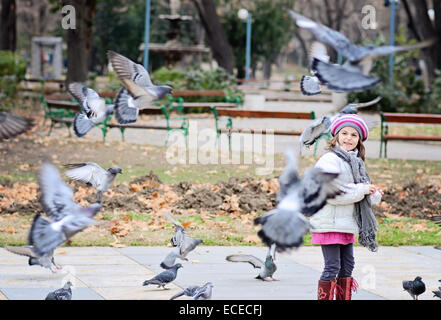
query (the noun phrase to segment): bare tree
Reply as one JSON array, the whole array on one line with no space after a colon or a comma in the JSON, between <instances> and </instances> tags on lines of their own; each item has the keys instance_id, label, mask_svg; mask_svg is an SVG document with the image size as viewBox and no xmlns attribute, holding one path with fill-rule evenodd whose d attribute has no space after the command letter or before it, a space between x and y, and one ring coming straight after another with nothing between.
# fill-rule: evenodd
<instances>
[{"instance_id":1,"label":"bare tree","mask_svg":"<svg viewBox=\"0 0 441 320\"><path fill-rule=\"evenodd\" d=\"M0 50L16 51L17 34L16 27L16 0L2 0L1 3L0 31Z\"/></svg>"},{"instance_id":2,"label":"bare tree","mask_svg":"<svg viewBox=\"0 0 441 320\"><path fill-rule=\"evenodd\" d=\"M193 0L198 12L200 19L205 31L207 43L211 47L214 58L221 67L231 74L233 71L234 59L233 52L223 29L216 11L216 7L213 0Z\"/></svg>"}]
</instances>

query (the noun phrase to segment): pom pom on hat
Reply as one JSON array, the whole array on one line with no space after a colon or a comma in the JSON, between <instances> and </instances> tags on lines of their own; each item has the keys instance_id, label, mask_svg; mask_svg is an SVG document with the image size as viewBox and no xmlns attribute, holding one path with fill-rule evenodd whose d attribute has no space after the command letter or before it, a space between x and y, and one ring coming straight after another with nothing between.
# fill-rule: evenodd
<instances>
[{"instance_id":1,"label":"pom pom on hat","mask_svg":"<svg viewBox=\"0 0 441 320\"><path fill-rule=\"evenodd\" d=\"M355 114L345 114L341 116L334 119L331 124L331 135L333 136L337 135L340 130L345 127L352 127L357 130L362 141L367 140L369 133L368 127L366 123L359 115Z\"/></svg>"}]
</instances>

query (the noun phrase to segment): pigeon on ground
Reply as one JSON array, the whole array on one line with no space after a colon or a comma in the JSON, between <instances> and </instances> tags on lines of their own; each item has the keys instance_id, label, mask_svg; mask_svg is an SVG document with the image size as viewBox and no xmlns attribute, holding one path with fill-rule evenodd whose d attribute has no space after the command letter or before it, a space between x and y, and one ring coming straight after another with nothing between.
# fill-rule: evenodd
<instances>
[{"instance_id":1,"label":"pigeon on ground","mask_svg":"<svg viewBox=\"0 0 441 320\"><path fill-rule=\"evenodd\" d=\"M274 262L275 256L275 243L269 247L265 262L258 258L252 255L244 255L240 254L230 255L226 257L226 260L232 262L246 262L251 264L255 268L259 268L260 270L259 274L254 278L259 280L268 281L279 281L273 278L273 275L278 268ZM268 277L272 280L267 280Z\"/></svg>"},{"instance_id":2,"label":"pigeon on ground","mask_svg":"<svg viewBox=\"0 0 441 320\"><path fill-rule=\"evenodd\" d=\"M52 273L55 273L57 269L61 269L62 267L56 264L53 255L53 251L48 254L44 256L39 257L34 251L32 246L27 245L25 246L5 246L5 249L13 253L29 257L28 262L29 265L39 265L52 271Z\"/></svg>"},{"instance_id":3,"label":"pigeon on ground","mask_svg":"<svg viewBox=\"0 0 441 320\"><path fill-rule=\"evenodd\" d=\"M72 283L69 281L67 281L65 285L61 288L49 293L46 297L45 300L71 300L72 298L72 289L71 291Z\"/></svg>"},{"instance_id":4,"label":"pigeon on ground","mask_svg":"<svg viewBox=\"0 0 441 320\"><path fill-rule=\"evenodd\" d=\"M414 300L418 300L418 296L425 292L426 288L424 282L423 282L421 277L417 276L412 282L412 280L404 281L402 283L404 290L408 292Z\"/></svg>"},{"instance_id":5,"label":"pigeon on ground","mask_svg":"<svg viewBox=\"0 0 441 320\"><path fill-rule=\"evenodd\" d=\"M87 87L80 83L75 82L68 85L68 91L75 99L79 103L81 108L81 112L75 115L73 126L75 134L79 137L83 137L96 125L105 121L107 117L113 113L114 109L114 105L106 105L105 99L101 98L96 91Z\"/></svg>"},{"instance_id":6,"label":"pigeon on ground","mask_svg":"<svg viewBox=\"0 0 441 320\"><path fill-rule=\"evenodd\" d=\"M163 98L166 94L171 93L172 89L170 86L157 86L152 83L148 72L141 64L137 64L124 56L113 51L108 51L107 55L118 77L122 82L124 86L118 93L115 100L115 116L119 124L124 124L136 122L139 110L152 107L155 102Z\"/></svg>"},{"instance_id":7,"label":"pigeon on ground","mask_svg":"<svg viewBox=\"0 0 441 320\"><path fill-rule=\"evenodd\" d=\"M102 198L102 194L110 187L114 180L117 174L122 174L122 169L116 166L109 168L106 170L94 162L88 162L84 163L65 164L64 167L71 170L69 170L64 173L68 177L72 179L81 181L86 183L96 188L97 190L97 202L101 204Z\"/></svg>"},{"instance_id":8,"label":"pigeon on ground","mask_svg":"<svg viewBox=\"0 0 441 320\"><path fill-rule=\"evenodd\" d=\"M33 120L22 116L9 113L5 112L0 112L0 141L14 137L31 129L34 124Z\"/></svg>"},{"instance_id":9,"label":"pigeon on ground","mask_svg":"<svg viewBox=\"0 0 441 320\"><path fill-rule=\"evenodd\" d=\"M202 286L190 286L170 298L170 300L173 300L179 297L184 295L192 298L190 299L193 300L211 300L213 284L210 282L208 282Z\"/></svg>"},{"instance_id":10,"label":"pigeon on ground","mask_svg":"<svg viewBox=\"0 0 441 320\"><path fill-rule=\"evenodd\" d=\"M327 115L319 118L313 121L302 133L299 139L300 143L300 153L304 146L309 148L311 146L319 139L323 136L329 133L332 121L336 118L344 114L358 114L358 109L374 105L375 104L380 101L382 97L379 96L373 100L363 103L354 103L348 104L341 109L338 113L332 116ZM367 125L371 128L376 124L372 123Z\"/></svg>"},{"instance_id":11,"label":"pigeon on ground","mask_svg":"<svg viewBox=\"0 0 441 320\"><path fill-rule=\"evenodd\" d=\"M98 224L93 218L100 209L101 205L96 203L84 208L73 201L73 191L60 177L58 171L55 166L49 163L44 163L41 169L39 179L41 194L40 201L46 214L48 219L39 214L34 217L28 237L28 244L33 246L33 251L39 257L47 255L53 252L56 247L68 240L76 234L89 226Z\"/></svg>"},{"instance_id":12,"label":"pigeon on ground","mask_svg":"<svg viewBox=\"0 0 441 320\"><path fill-rule=\"evenodd\" d=\"M440 288L439 286L437 291L432 291L434 294L433 298L434 297L436 297L441 298L441 286Z\"/></svg>"},{"instance_id":13,"label":"pigeon on ground","mask_svg":"<svg viewBox=\"0 0 441 320\"><path fill-rule=\"evenodd\" d=\"M264 243L270 246L274 243L276 244L276 251L281 252L299 246L303 243L303 235L309 231L312 227L303 215L312 216L326 205L327 199L331 199L344 192L343 187L337 182L338 173L328 173L317 167L311 167L306 170L301 178L298 177L297 166L297 160L293 150L289 149L285 152L286 166L280 178L280 189L278 197L278 203L275 208L262 216L255 219L253 224L260 224L262 227L258 234Z\"/></svg>"},{"instance_id":14,"label":"pigeon on ground","mask_svg":"<svg viewBox=\"0 0 441 320\"><path fill-rule=\"evenodd\" d=\"M171 240L172 245L176 247L172 249L172 250L161 263L160 266L165 269L168 269L174 265L176 258L188 261L187 257L188 253L195 249L197 245L198 245L204 242L201 238L193 238L189 236L185 228L176 220L168 213L165 213L166 217L174 224L175 228L175 233Z\"/></svg>"},{"instance_id":15,"label":"pigeon on ground","mask_svg":"<svg viewBox=\"0 0 441 320\"><path fill-rule=\"evenodd\" d=\"M179 263L177 263L169 269L164 271L160 273L154 277L148 280L144 281L143 286L146 286L150 284L157 285L159 289L161 287L166 290L165 285L175 280L177 276L177 273L178 269L184 267Z\"/></svg>"},{"instance_id":16,"label":"pigeon on ground","mask_svg":"<svg viewBox=\"0 0 441 320\"><path fill-rule=\"evenodd\" d=\"M296 21L297 26L311 31L316 39L320 42L332 46L338 53L347 58L343 65L336 65L314 58L312 63L312 67L314 74L322 83L326 83L328 88L332 90L350 91L370 88L382 80L369 74L378 56L387 55L398 52L406 51L428 47L440 40L438 38L430 39L413 45L401 46L382 46L378 47L374 46L358 46L354 44L341 33L305 17L300 14L288 9L291 18Z\"/></svg>"}]
</instances>

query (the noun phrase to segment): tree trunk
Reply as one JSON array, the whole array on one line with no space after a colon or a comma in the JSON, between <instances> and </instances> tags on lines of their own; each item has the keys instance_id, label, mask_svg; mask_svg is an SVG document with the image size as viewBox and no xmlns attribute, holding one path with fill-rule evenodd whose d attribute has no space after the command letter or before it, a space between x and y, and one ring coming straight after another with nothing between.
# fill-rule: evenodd
<instances>
[{"instance_id":1,"label":"tree trunk","mask_svg":"<svg viewBox=\"0 0 441 320\"><path fill-rule=\"evenodd\" d=\"M433 25L428 15L428 8L426 0L412 1L403 0L403 2L407 8L406 12L408 16L409 23L409 27L416 36L417 39L425 40L436 37L441 38L441 0L433 0L433 8L435 12L435 20ZM432 83L435 77L435 69L441 69L441 39L434 45L426 49L422 49L422 53L425 58L430 82ZM417 24L413 22L417 20Z\"/></svg>"},{"instance_id":2,"label":"tree trunk","mask_svg":"<svg viewBox=\"0 0 441 320\"><path fill-rule=\"evenodd\" d=\"M227 72L231 74L233 73L234 57L232 49L228 41L217 14L215 4L213 0L193 0L198 12L202 24L206 34L206 40L212 51L214 59L216 60L220 67L224 68Z\"/></svg>"},{"instance_id":3,"label":"tree trunk","mask_svg":"<svg viewBox=\"0 0 441 320\"><path fill-rule=\"evenodd\" d=\"M67 29L67 76L66 83L75 82L85 82L88 78L88 64L90 52L90 47L92 31L93 21L95 14L96 0L91 1L89 0L63 0L63 6L67 5L71 5L75 8L76 22L76 29Z\"/></svg>"},{"instance_id":4,"label":"tree trunk","mask_svg":"<svg viewBox=\"0 0 441 320\"><path fill-rule=\"evenodd\" d=\"M16 0L2 0L0 23L0 50L15 51L16 47Z\"/></svg>"}]
</instances>

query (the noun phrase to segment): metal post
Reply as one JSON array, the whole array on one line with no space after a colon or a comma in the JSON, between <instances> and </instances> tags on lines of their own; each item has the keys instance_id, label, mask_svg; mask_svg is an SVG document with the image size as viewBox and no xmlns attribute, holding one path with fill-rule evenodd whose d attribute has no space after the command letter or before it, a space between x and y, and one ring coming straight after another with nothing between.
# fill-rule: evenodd
<instances>
[{"instance_id":1,"label":"metal post","mask_svg":"<svg viewBox=\"0 0 441 320\"><path fill-rule=\"evenodd\" d=\"M143 58L144 63L144 67L147 71L148 69L149 47L149 43L150 15L150 0L146 0L145 20L145 26L144 45L144 60Z\"/></svg>"},{"instance_id":2,"label":"metal post","mask_svg":"<svg viewBox=\"0 0 441 320\"><path fill-rule=\"evenodd\" d=\"M395 12L397 0L393 0L389 2L391 6L390 21L390 45L393 46L394 44L395 21ZM394 59L394 55L392 52L389 56L389 82L392 87L393 85L393 75Z\"/></svg>"},{"instance_id":3,"label":"metal post","mask_svg":"<svg viewBox=\"0 0 441 320\"><path fill-rule=\"evenodd\" d=\"M245 78L247 81L250 77L250 64L251 44L251 31L252 15L253 14L249 13L247 19L247 26L246 45L246 61Z\"/></svg>"}]
</instances>

